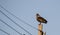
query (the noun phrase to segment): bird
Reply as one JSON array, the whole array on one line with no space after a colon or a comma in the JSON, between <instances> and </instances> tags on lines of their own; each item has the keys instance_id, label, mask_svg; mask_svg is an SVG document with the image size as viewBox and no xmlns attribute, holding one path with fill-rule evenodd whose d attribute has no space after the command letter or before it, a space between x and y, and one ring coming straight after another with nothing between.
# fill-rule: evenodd
<instances>
[{"instance_id":1,"label":"bird","mask_svg":"<svg viewBox=\"0 0 60 35\"><path fill-rule=\"evenodd\" d=\"M37 13L36 16L36 20L39 22L41 23L39 24L43 23L47 24L47 20L46 19L42 17Z\"/></svg>"}]
</instances>

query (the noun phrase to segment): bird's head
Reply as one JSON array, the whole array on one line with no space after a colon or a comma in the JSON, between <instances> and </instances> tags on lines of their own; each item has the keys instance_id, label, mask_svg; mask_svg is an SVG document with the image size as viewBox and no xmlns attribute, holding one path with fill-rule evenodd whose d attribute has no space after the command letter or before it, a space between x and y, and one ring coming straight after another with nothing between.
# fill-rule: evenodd
<instances>
[{"instance_id":1,"label":"bird's head","mask_svg":"<svg viewBox=\"0 0 60 35\"><path fill-rule=\"evenodd\" d=\"M40 16L37 12L36 17L40 17Z\"/></svg>"}]
</instances>

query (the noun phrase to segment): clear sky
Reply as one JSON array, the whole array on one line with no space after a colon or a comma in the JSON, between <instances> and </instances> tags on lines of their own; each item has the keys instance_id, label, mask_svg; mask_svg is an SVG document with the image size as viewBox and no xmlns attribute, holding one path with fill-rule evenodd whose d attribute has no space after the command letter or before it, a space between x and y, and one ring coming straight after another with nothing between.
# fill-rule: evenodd
<instances>
[{"instance_id":1,"label":"clear sky","mask_svg":"<svg viewBox=\"0 0 60 35\"><path fill-rule=\"evenodd\" d=\"M59 17L60 13L59 10L60 12L60 0L0 0L0 4L6 9L10 12L12 13L21 19L25 21L29 24L37 28L38 28L38 24L40 23L37 22L35 17L36 13L38 13L48 21L48 23L47 24L43 24L43 31L46 32L46 35L60 35L60 26L59 28L60 24L60 15ZM35 29L29 26L18 20L9 14L4 10L0 7L0 11L1 10L11 18L25 29L31 33L33 34L31 35L38 35L38 31ZM22 33L23 34L30 35L16 25L7 18L1 13L0 14L0 19L1 19L14 28L18 31ZM1 29L11 34L12 35L20 35L17 33L13 30L4 24L0 21L0 29ZM0 35L8 35L6 34L5 34L1 31L0 30Z\"/></svg>"}]
</instances>

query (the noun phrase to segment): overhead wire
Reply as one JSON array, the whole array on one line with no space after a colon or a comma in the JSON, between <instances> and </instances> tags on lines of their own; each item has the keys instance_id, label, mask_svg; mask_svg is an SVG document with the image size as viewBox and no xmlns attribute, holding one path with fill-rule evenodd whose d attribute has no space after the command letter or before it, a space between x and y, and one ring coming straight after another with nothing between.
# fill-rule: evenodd
<instances>
[{"instance_id":1,"label":"overhead wire","mask_svg":"<svg viewBox=\"0 0 60 35\"><path fill-rule=\"evenodd\" d=\"M23 34L19 32L9 25L1 19L0 20L0 21L4 23L6 25L12 29L20 35L21 35ZM2 31L6 33L6 32L0 29Z\"/></svg>"},{"instance_id":2,"label":"overhead wire","mask_svg":"<svg viewBox=\"0 0 60 35\"><path fill-rule=\"evenodd\" d=\"M23 29L23 30L31 35L33 35L31 33L26 30L21 26L18 24L13 20L0 10L0 12L4 15L15 24L20 28Z\"/></svg>"},{"instance_id":3,"label":"overhead wire","mask_svg":"<svg viewBox=\"0 0 60 35\"><path fill-rule=\"evenodd\" d=\"M18 19L20 21L24 23L25 24L26 24L35 29L38 30L36 27L34 27L26 22L27 21L24 21L18 17L13 14L7 10L1 5L0 6L2 8L11 15Z\"/></svg>"},{"instance_id":4,"label":"overhead wire","mask_svg":"<svg viewBox=\"0 0 60 35\"><path fill-rule=\"evenodd\" d=\"M0 30L1 31L5 33L5 34L10 35L10 34L5 31L1 29Z\"/></svg>"}]
</instances>

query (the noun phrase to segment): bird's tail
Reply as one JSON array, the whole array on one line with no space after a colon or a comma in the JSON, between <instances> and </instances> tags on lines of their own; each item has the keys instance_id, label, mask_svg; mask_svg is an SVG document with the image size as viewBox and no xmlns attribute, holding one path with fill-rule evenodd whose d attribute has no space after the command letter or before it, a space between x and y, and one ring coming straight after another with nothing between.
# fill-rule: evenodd
<instances>
[{"instance_id":1,"label":"bird's tail","mask_svg":"<svg viewBox=\"0 0 60 35\"><path fill-rule=\"evenodd\" d=\"M47 24L47 23L46 19L43 23Z\"/></svg>"}]
</instances>

